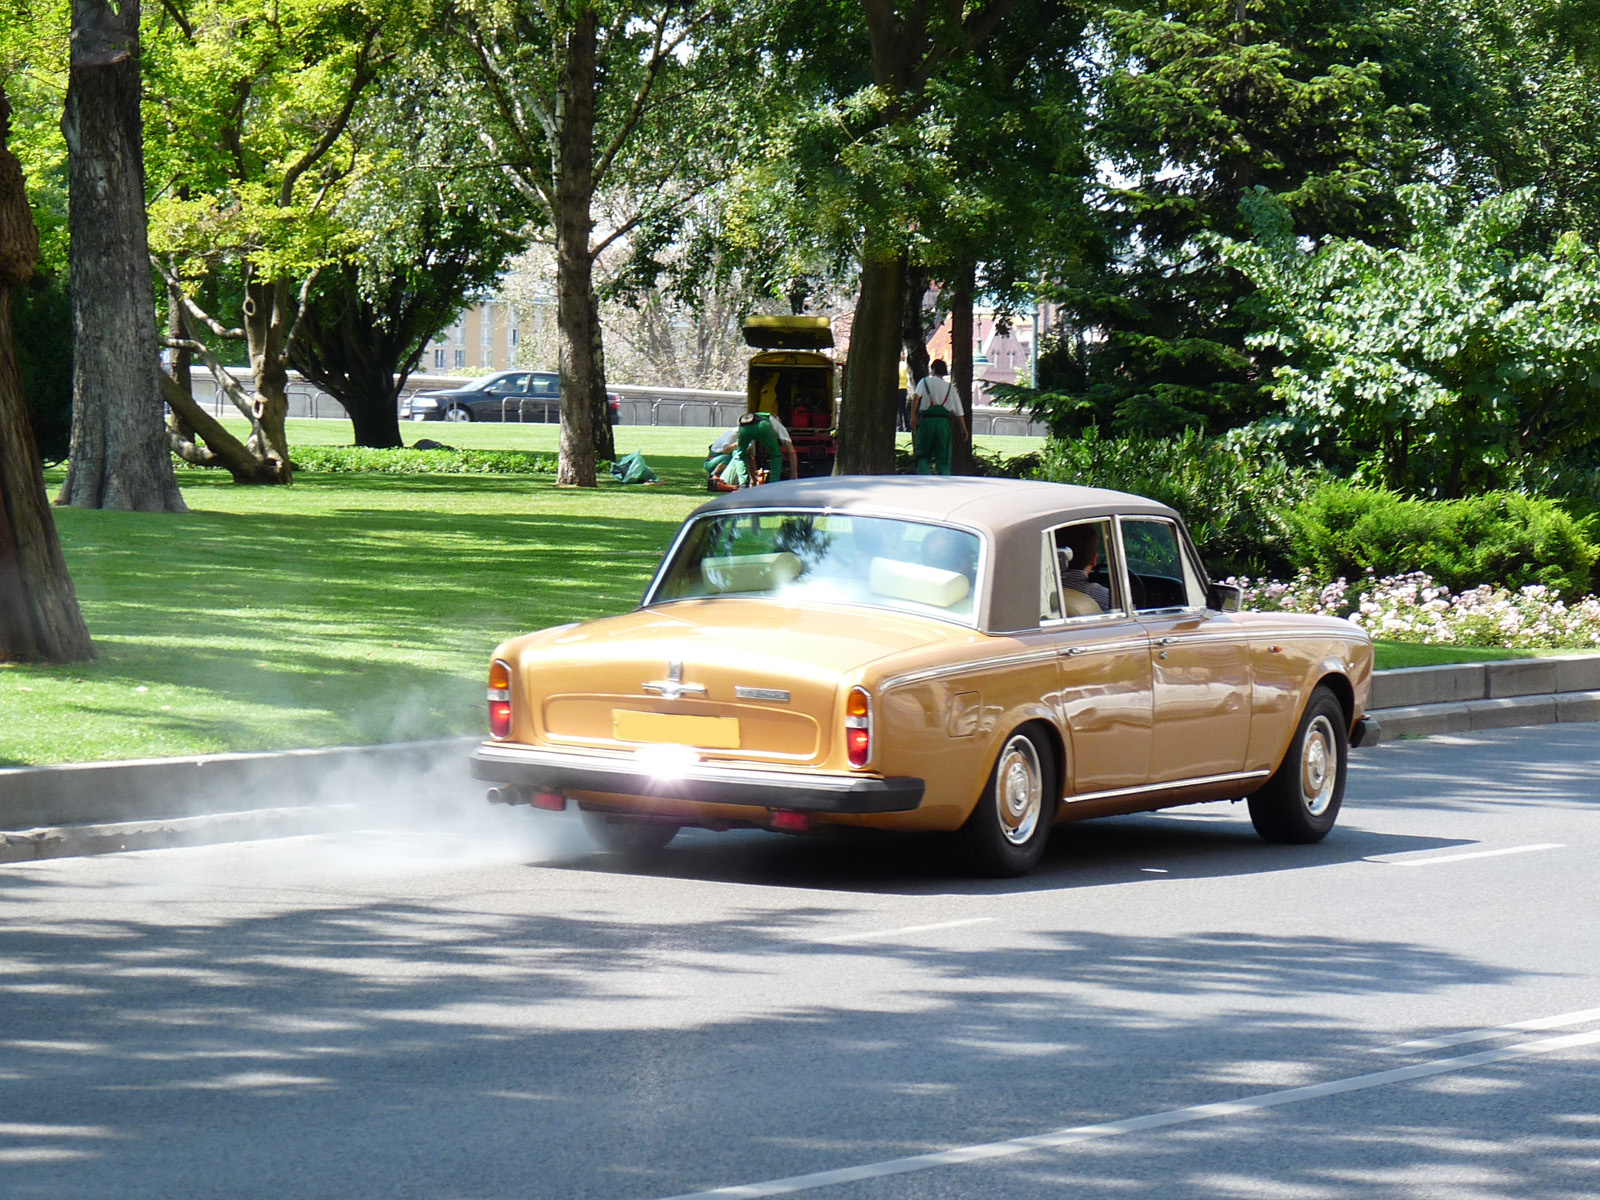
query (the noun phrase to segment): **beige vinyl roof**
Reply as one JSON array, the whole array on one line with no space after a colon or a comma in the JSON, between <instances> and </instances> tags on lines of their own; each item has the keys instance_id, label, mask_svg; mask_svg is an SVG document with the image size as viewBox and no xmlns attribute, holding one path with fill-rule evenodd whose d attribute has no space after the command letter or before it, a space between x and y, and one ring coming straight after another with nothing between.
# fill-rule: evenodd
<instances>
[{"instance_id":1,"label":"beige vinyl roof","mask_svg":"<svg viewBox=\"0 0 1600 1200\"><path fill-rule=\"evenodd\" d=\"M992 533L1018 526L1115 512L1175 515L1166 505L1128 493L1056 483L968 477L900 476L832 476L788 481L726 494L702 506L695 515L731 508L819 509L901 516L969 525Z\"/></svg>"},{"instance_id":2,"label":"beige vinyl roof","mask_svg":"<svg viewBox=\"0 0 1600 1200\"><path fill-rule=\"evenodd\" d=\"M760 509L819 510L941 522L970 527L985 535L990 549L979 601L978 628L992 634L1037 628L1042 532L1068 521L1118 513L1178 516L1170 507L1134 494L1054 483L970 477L899 476L833 476L786 481L726 494L698 508L690 518L726 511Z\"/></svg>"}]
</instances>

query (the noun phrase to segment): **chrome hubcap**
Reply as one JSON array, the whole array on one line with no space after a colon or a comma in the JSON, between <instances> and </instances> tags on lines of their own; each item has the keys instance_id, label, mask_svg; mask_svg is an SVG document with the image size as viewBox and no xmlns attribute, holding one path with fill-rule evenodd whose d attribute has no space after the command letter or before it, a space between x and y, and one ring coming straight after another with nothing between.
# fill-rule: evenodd
<instances>
[{"instance_id":1,"label":"chrome hubcap","mask_svg":"<svg viewBox=\"0 0 1600 1200\"><path fill-rule=\"evenodd\" d=\"M1001 832L1008 842L1017 845L1025 844L1033 835L1039 823L1043 805L1042 773L1036 749L1031 739L1023 735L1014 735L1007 743L1001 755L997 771L996 786Z\"/></svg>"},{"instance_id":2,"label":"chrome hubcap","mask_svg":"<svg viewBox=\"0 0 1600 1200\"><path fill-rule=\"evenodd\" d=\"M450 409L444 416L447 421L457 422L469 420L468 415L463 411L459 409Z\"/></svg>"},{"instance_id":3,"label":"chrome hubcap","mask_svg":"<svg viewBox=\"0 0 1600 1200\"><path fill-rule=\"evenodd\" d=\"M1301 783L1302 799L1308 813L1313 816L1321 816L1331 803L1337 775L1337 748L1332 724L1327 716L1318 714L1307 729L1304 741L1301 766Z\"/></svg>"}]
</instances>

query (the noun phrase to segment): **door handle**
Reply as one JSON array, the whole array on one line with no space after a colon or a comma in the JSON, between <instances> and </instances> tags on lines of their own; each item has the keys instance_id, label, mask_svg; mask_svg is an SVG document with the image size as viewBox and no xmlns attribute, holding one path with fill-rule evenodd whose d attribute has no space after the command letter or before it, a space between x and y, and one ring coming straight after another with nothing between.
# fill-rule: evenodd
<instances>
[{"instance_id":1,"label":"door handle","mask_svg":"<svg viewBox=\"0 0 1600 1200\"><path fill-rule=\"evenodd\" d=\"M1078 646L1073 646L1066 649L1064 653L1068 657L1080 655L1083 651L1082 648Z\"/></svg>"},{"instance_id":2,"label":"door handle","mask_svg":"<svg viewBox=\"0 0 1600 1200\"><path fill-rule=\"evenodd\" d=\"M1158 645L1165 646L1172 645L1178 641L1177 637L1170 636L1166 636L1159 639L1157 643Z\"/></svg>"}]
</instances>

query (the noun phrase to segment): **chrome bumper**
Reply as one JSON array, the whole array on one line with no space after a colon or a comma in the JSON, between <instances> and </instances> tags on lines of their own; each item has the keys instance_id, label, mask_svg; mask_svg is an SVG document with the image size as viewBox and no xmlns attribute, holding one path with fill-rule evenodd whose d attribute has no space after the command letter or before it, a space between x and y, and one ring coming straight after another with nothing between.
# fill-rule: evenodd
<instances>
[{"instance_id":1,"label":"chrome bumper","mask_svg":"<svg viewBox=\"0 0 1600 1200\"><path fill-rule=\"evenodd\" d=\"M474 750L470 767L475 778L504 785L554 792L576 791L761 808L847 814L893 813L916 810L924 796L925 781L910 777L878 778L777 770L721 764L697 764L667 777L656 776L632 758L535 749L511 744L486 743Z\"/></svg>"}]
</instances>

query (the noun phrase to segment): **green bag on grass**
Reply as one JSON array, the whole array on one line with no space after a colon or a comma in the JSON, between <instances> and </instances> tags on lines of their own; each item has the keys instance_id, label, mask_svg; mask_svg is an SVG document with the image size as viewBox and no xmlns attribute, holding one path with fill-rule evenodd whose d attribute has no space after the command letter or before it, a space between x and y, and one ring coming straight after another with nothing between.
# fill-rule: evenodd
<instances>
[{"instance_id":1,"label":"green bag on grass","mask_svg":"<svg viewBox=\"0 0 1600 1200\"><path fill-rule=\"evenodd\" d=\"M632 484L656 482L658 478L656 474L643 457L641 452L633 452L618 459L612 465L611 472L614 478L624 484Z\"/></svg>"}]
</instances>

